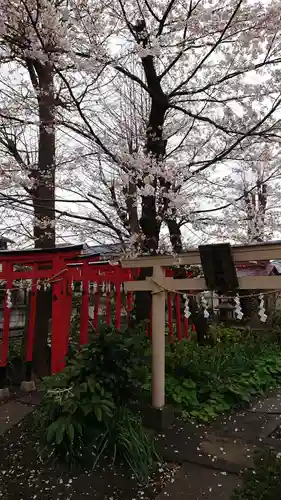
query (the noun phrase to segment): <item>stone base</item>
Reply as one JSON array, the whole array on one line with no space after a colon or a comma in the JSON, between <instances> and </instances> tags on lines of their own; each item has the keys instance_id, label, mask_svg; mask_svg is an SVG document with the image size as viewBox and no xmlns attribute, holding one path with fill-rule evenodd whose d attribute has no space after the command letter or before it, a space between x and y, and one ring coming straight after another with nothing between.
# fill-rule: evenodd
<instances>
[{"instance_id":1,"label":"stone base","mask_svg":"<svg viewBox=\"0 0 281 500\"><path fill-rule=\"evenodd\" d=\"M143 425L148 428L152 429L158 432L169 428L174 422L175 418L174 409L170 406L166 406L160 409L153 408L149 406L145 408L142 408L141 412Z\"/></svg>"},{"instance_id":2,"label":"stone base","mask_svg":"<svg viewBox=\"0 0 281 500\"><path fill-rule=\"evenodd\" d=\"M32 379L31 381L22 381L20 388L21 391L26 392L31 392L36 391L36 388L35 383Z\"/></svg>"},{"instance_id":3,"label":"stone base","mask_svg":"<svg viewBox=\"0 0 281 500\"><path fill-rule=\"evenodd\" d=\"M0 390L0 400L3 400L9 398L10 394L9 388L3 388L1 389Z\"/></svg>"}]
</instances>

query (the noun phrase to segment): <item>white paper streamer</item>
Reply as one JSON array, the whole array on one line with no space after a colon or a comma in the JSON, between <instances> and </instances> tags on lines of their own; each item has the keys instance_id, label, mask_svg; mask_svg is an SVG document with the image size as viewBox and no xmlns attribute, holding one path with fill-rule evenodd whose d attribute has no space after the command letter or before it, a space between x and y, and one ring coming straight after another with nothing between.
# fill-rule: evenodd
<instances>
[{"instance_id":1,"label":"white paper streamer","mask_svg":"<svg viewBox=\"0 0 281 500\"><path fill-rule=\"evenodd\" d=\"M201 295L201 304L203 311L203 315L205 319L209 318L209 313L207 309L208 309L208 303L204 294L204 291Z\"/></svg>"},{"instance_id":2,"label":"white paper streamer","mask_svg":"<svg viewBox=\"0 0 281 500\"><path fill-rule=\"evenodd\" d=\"M258 315L260 316L260 319L262 322L266 322L267 319L267 315L265 314L264 301L264 296L263 294L259 294L259 297L260 303Z\"/></svg>"},{"instance_id":3,"label":"white paper streamer","mask_svg":"<svg viewBox=\"0 0 281 500\"><path fill-rule=\"evenodd\" d=\"M185 300L184 315L187 319L188 318L192 315L191 314L189 307L189 297L186 295L184 295Z\"/></svg>"},{"instance_id":4,"label":"white paper streamer","mask_svg":"<svg viewBox=\"0 0 281 500\"><path fill-rule=\"evenodd\" d=\"M12 307L11 292L8 288L6 291L6 304L9 309Z\"/></svg>"},{"instance_id":5,"label":"white paper streamer","mask_svg":"<svg viewBox=\"0 0 281 500\"><path fill-rule=\"evenodd\" d=\"M235 309L234 311L238 320L241 320L243 318L244 314L241 307L239 294L237 294L234 299L235 305Z\"/></svg>"},{"instance_id":6,"label":"white paper streamer","mask_svg":"<svg viewBox=\"0 0 281 500\"><path fill-rule=\"evenodd\" d=\"M26 280L26 291L29 292L32 290L32 280Z\"/></svg>"}]
</instances>

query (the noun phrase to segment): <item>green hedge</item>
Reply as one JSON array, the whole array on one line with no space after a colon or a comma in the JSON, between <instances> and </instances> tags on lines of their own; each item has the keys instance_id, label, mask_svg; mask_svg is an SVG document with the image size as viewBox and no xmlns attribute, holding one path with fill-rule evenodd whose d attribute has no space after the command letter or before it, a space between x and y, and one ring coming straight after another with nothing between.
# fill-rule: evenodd
<instances>
[{"instance_id":1,"label":"green hedge","mask_svg":"<svg viewBox=\"0 0 281 500\"><path fill-rule=\"evenodd\" d=\"M182 411L183 416L204 421L209 421L215 418L220 414L236 406L247 403L255 395L260 394L281 382L281 346L275 339L266 338L262 335L247 335L243 332L229 329L220 330L217 336L218 341L212 346L201 347L189 339L167 347L166 364L166 392L167 400L172 403Z\"/></svg>"}]
</instances>

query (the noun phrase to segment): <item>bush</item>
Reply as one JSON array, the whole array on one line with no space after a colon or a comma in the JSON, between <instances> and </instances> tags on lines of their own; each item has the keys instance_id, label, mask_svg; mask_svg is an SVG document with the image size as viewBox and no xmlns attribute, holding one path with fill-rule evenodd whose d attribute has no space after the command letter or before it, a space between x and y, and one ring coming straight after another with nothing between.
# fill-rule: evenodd
<instances>
[{"instance_id":1,"label":"bush","mask_svg":"<svg viewBox=\"0 0 281 500\"><path fill-rule=\"evenodd\" d=\"M251 396L267 390L281 380L281 358L280 346L276 343L254 338L250 335L239 342L225 340L212 346L201 347L190 341L183 341L167 348L166 365L166 394L168 401L178 407L185 417L207 421L214 419L221 413L250 400Z\"/></svg>"},{"instance_id":2,"label":"bush","mask_svg":"<svg viewBox=\"0 0 281 500\"><path fill-rule=\"evenodd\" d=\"M63 373L43 379L44 396L37 415L37 424L41 430L41 435L48 455L71 463L83 460L90 461L94 465L105 455L111 455L113 462L116 458L125 460L138 477L144 481L157 455L152 442L143 430L140 419L128 406L131 403L138 401L141 395L143 386L147 381L148 373L146 361L147 343L144 337L133 332L125 332L121 335L106 328L99 336L95 337L91 343L72 355Z\"/></svg>"},{"instance_id":3,"label":"bush","mask_svg":"<svg viewBox=\"0 0 281 500\"><path fill-rule=\"evenodd\" d=\"M96 379L100 381L104 389L112 395L117 406L137 401L141 398L143 385L147 382L149 372L150 360L149 354L150 348L144 333L140 330L127 330L121 334L109 327L105 327L98 336L95 336L91 343L82 350L81 354L76 354L76 360L83 365L87 366L90 372L95 374Z\"/></svg>"},{"instance_id":4,"label":"bush","mask_svg":"<svg viewBox=\"0 0 281 500\"><path fill-rule=\"evenodd\" d=\"M37 422L43 431L43 436L48 452L53 449L53 456L71 463L80 459L86 442L93 442L96 432L112 418L115 411L114 401L110 394L106 394L103 388L95 379L93 375L74 358L62 374L46 378L43 383L44 397L37 414Z\"/></svg>"},{"instance_id":5,"label":"bush","mask_svg":"<svg viewBox=\"0 0 281 500\"><path fill-rule=\"evenodd\" d=\"M243 342L247 337L251 336L251 332L245 328L241 328L227 327L221 324L217 325L210 325L210 333L215 343L217 342L226 344L231 343Z\"/></svg>"},{"instance_id":6,"label":"bush","mask_svg":"<svg viewBox=\"0 0 281 500\"><path fill-rule=\"evenodd\" d=\"M244 476L244 482L242 486L236 489L232 496L232 500L276 500L280 498L281 484L281 460L279 454L275 454L271 451L267 451L255 459L255 469L247 471Z\"/></svg>"}]
</instances>

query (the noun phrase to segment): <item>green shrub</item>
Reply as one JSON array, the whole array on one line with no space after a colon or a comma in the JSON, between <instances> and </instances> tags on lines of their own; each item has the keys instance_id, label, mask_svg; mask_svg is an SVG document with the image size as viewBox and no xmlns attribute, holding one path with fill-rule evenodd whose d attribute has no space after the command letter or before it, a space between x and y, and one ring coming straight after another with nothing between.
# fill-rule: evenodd
<instances>
[{"instance_id":1,"label":"green shrub","mask_svg":"<svg viewBox=\"0 0 281 500\"><path fill-rule=\"evenodd\" d=\"M100 427L112 418L115 411L115 405L111 394L105 392L103 387L97 382L93 374L76 359L73 359L62 374L46 378L43 383L44 397L37 414L37 422L43 431L44 440L48 451L53 450L53 455L61 460L66 460L69 464L79 459L83 452L83 448L87 442L94 440L94 433L99 431Z\"/></svg>"},{"instance_id":2,"label":"green shrub","mask_svg":"<svg viewBox=\"0 0 281 500\"><path fill-rule=\"evenodd\" d=\"M213 338L215 342L224 343L230 343L243 342L246 338L250 336L250 332L245 329L246 328L241 328L227 327L221 324L217 325L210 325L210 334Z\"/></svg>"},{"instance_id":3,"label":"green shrub","mask_svg":"<svg viewBox=\"0 0 281 500\"><path fill-rule=\"evenodd\" d=\"M236 489L232 496L232 500L277 500L280 498L281 486L281 460L278 453L277 455L271 451L267 451L255 459L255 469L246 471L244 478L244 482L242 486Z\"/></svg>"},{"instance_id":4,"label":"green shrub","mask_svg":"<svg viewBox=\"0 0 281 500\"><path fill-rule=\"evenodd\" d=\"M280 346L276 343L256 339L251 336L245 338L240 342L220 342L212 346L206 346L202 347L190 341L183 341L167 348L166 365L166 396L168 401L178 407L186 417L207 421L214 419L223 412L249 401L252 396L267 390L281 380L281 355Z\"/></svg>"},{"instance_id":5,"label":"green shrub","mask_svg":"<svg viewBox=\"0 0 281 500\"><path fill-rule=\"evenodd\" d=\"M91 461L93 467L103 455L111 456L113 461L117 458L126 461L137 476L142 480L146 478L157 456L152 442L144 431L139 417L127 405L138 401L141 395L143 385L147 382L148 372L146 357L148 347L144 335L127 332L121 335L107 328L88 345L77 351L71 356L63 373L43 379L44 396L37 415L37 424L40 428L45 450L49 456L71 463L83 460Z\"/></svg>"},{"instance_id":6,"label":"green shrub","mask_svg":"<svg viewBox=\"0 0 281 500\"><path fill-rule=\"evenodd\" d=\"M112 395L117 406L140 400L143 386L147 381L150 363L150 348L146 338L145 333L140 330L129 330L125 331L121 334L109 327L105 327L98 336L95 336L89 345L85 346L80 355L76 355L77 360L88 368L102 384L103 388Z\"/></svg>"}]
</instances>

